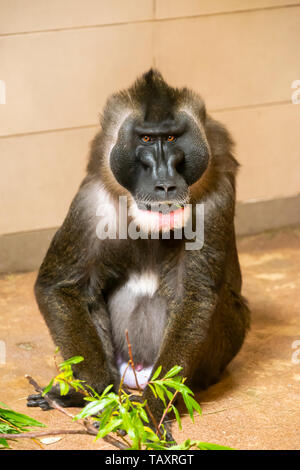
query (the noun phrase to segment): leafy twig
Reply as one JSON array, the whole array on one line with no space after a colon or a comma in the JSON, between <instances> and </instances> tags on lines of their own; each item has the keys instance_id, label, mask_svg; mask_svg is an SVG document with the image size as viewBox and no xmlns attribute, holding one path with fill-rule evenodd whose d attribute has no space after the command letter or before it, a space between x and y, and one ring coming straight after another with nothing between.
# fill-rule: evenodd
<instances>
[{"instance_id":1,"label":"leafy twig","mask_svg":"<svg viewBox=\"0 0 300 470\"><path fill-rule=\"evenodd\" d=\"M132 353L131 344L129 340L129 337L128 330L126 330L125 333L127 343L130 360L131 365L133 370L136 384L137 388L141 396L143 392L139 384L137 377L134 363ZM149 416L150 417L155 428L157 433L162 437L162 433L156 419L155 418L146 400L145 404L145 408Z\"/></svg>"},{"instance_id":2,"label":"leafy twig","mask_svg":"<svg viewBox=\"0 0 300 470\"><path fill-rule=\"evenodd\" d=\"M53 408L68 416L70 418L74 419L74 415L68 412L62 407L53 399L50 398L46 393L44 396L45 401ZM86 433L96 436L98 432L94 426L87 421L89 420L83 420L83 422L77 421L79 425L83 425L86 430ZM122 450L126 449L127 447L116 439L109 435L103 437L104 440L110 444ZM25 374L25 376L29 382L34 388L38 393L43 393L43 390L31 376Z\"/></svg>"},{"instance_id":3,"label":"leafy twig","mask_svg":"<svg viewBox=\"0 0 300 470\"><path fill-rule=\"evenodd\" d=\"M126 329L125 333L128 349L128 350L130 361L129 361L131 365L134 375L136 384L136 386L140 394L142 395L143 392L138 381L135 367L133 359L132 351L131 346L131 342L130 344L128 330Z\"/></svg>"},{"instance_id":4,"label":"leafy twig","mask_svg":"<svg viewBox=\"0 0 300 470\"><path fill-rule=\"evenodd\" d=\"M40 448L44 450L44 448L42 444L37 440L34 438L37 436L32 436L28 435L31 433L22 433L20 432L20 428L16 426L2 417L0 417L0 421L1 421L7 424L11 427L18 431L18 437L22 434L24 434L24 437L31 438ZM5 434L1 433L0 436L0 438L5 439L11 439L12 434L11 433ZM15 434L14 435L15 437Z\"/></svg>"},{"instance_id":5,"label":"leafy twig","mask_svg":"<svg viewBox=\"0 0 300 470\"><path fill-rule=\"evenodd\" d=\"M84 435L90 434L88 431L84 430L73 430L61 429L59 430L54 430L34 432L30 432L14 434L6 434L2 433L0 434L1 438L9 439L22 438L31 438L31 439L43 437L48 436L60 435L69 434L86 434Z\"/></svg>"},{"instance_id":6,"label":"leafy twig","mask_svg":"<svg viewBox=\"0 0 300 470\"><path fill-rule=\"evenodd\" d=\"M176 397L179 392L179 390L177 390L174 394L172 398L169 402L166 408L165 409L161 419L158 425L158 429L156 433L158 435L159 430L164 421L165 418L168 412Z\"/></svg>"},{"instance_id":7,"label":"leafy twig","mask_svg":"<svg viewBox=\"0 0 300 470\"><path fill-rule=\"evenodd\" d=\"M56 400L50 398L47 393L43 396L43 397L48 404L53 408L73 419L75 416L68 412L56 402ZM36 392L41 393L43 393L43 390L31 376L26 374L25 377L34 388Z\"/></svg>"}]
</instances>

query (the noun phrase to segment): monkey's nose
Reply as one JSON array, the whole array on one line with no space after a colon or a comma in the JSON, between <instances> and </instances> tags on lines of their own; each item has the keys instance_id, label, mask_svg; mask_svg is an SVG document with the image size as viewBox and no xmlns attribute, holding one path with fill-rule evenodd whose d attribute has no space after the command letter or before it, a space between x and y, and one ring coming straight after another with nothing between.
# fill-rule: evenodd
<instances>
[{"instance_id":1,"label":"monkey's nose","mask_svg":"<svg viewBox=\"0 0 300 470\"><path fill-rule=\"evenodd\" d=\"M173 192L177 189L175 184L171 182L164 182L162 183L160 182L155 185L155 192L160 193L158 194L163 194L166 196Z\"/></svg>"}]
</instances>

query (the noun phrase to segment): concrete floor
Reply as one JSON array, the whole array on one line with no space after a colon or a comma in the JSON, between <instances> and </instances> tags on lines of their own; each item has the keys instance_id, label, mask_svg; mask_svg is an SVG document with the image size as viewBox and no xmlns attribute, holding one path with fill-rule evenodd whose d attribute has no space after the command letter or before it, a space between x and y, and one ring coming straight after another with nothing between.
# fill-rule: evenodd
<instances>
[{"instance_id":1,"label":"concrete floor","mask_svg":"<svg viewBox=\"0 0 300 470\"><path fill-rule=\"evenodd\" d=\"M194 426L188 417L183 417L183 430L179 431L176 422L173 426L173 435L179 441L189 438L212 442L240 449L300 449L300 342L297 351L292 346L295 341L300 339L300 228L265 233L240 239L238 243L244 282L243 293L248 298L252 312L252 326L242 350L230 365L220 382L204 392L196 393L203 410L203 417L196 416ZM44 412L38 409L26 408L26 396L33 392L23 375L30 374L44 386L55 373L52 356L54 348L46 327L38 311L32 290L36 272L27 274L3 275L0 281L0 339L6 343L6 364L0 364L0 401L45 423L50 429L78 427L56 411ZM58 442L43 445L48 449L111 449L104 441L93 442L93 438L75 435L62 437ZM11 443L14 449L38 449L37 445L28 438Z\"/></svg>"}]
</instances>

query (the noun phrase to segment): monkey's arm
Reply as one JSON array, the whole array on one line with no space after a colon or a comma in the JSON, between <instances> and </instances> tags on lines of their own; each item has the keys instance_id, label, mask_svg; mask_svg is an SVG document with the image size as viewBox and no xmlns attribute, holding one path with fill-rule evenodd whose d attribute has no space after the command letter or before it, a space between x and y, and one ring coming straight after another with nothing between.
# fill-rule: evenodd
<instances>
[{"instance_id":1,"label":"monkey's arm","mask_svg":"<svg viewBox=\"0 0 300 470\"><path fill-rule=\"evenodd\" d=\"M186 285L184 281L184 294L180 300L173 292L173 298L169 305L169 321L159 353L153 368L153 372L160 366L162 366L161 376L163 375L175 365L181 366L182 370L180 374L184 377L189 378L187 383L189 386L197 368L199 370L199 363L203 362L203 374L201 378L203 382L208 381L207 385L204 385L203 388L209 384L210 377L205 377L206 367L209 363L210 350L212 337L211 336L210 325L217 307L218 300L218 296L207 280L202 277L202 283L197 286ZM161 401L155 398L149 387L146 387L143 394L157 420L159 420L163 412L163 405ZM185 275L190 279L195 279L195 267L193 271L193 276Z\"/></svg>"},{"instance_id":2,"label":"monkey's arm","mask_svg":"<svg viewBox=\"0 0 300 470\"><path fill-rule=\"evenodd\" d=\"M112 383L117 388L119 380L119 375L116 367L112 362L113 353L110 332L107 309L101 295L101 282L105 282L104 278L98 280L97 285L92 285L91 279L95 260L99 260L99 241L96 236L96 228L91 221L91 214L86 214L84 202L86 197L79 192L75 198L62 228L58 231L53 240L40 270L35 287L35 291L38 304L53 338L55 345L59 346L64 359L77 355L84 356L84 361L74 366L74 371L77 377L84 380L98 392L102 391L104 387ZM90 308L94 303L97 307L97 316L100 320L98 324L93 321Z\"/></svg>"},{"instance_id":3,"label":"monkey's arm","mask_svg":"<svg viewBox=\"0 0 300 470\"><path fill-rule=\"evenodd\" d=\"M84 295L81 291L79 286L75 285L68 286L64 285L60 285L48 288L44 288L38 283L36 289L36 294L41 311L48 326L55 344L59 347L62 354L65 359L69 358L73 356L80 355L84 357L84 361L74 366L74 371L77 377L85 381L94 388L97 392L101 392L105 386L112 383L116 388L118 385L118 374L116 369L108 360L110 355L111 341L105 341L108 348L104 348L105 332L103 332L103 337L100 338L88 312L87 301L84 300ZM103 306L102 316L107 314Z\"/></svg>"}]
</instances>

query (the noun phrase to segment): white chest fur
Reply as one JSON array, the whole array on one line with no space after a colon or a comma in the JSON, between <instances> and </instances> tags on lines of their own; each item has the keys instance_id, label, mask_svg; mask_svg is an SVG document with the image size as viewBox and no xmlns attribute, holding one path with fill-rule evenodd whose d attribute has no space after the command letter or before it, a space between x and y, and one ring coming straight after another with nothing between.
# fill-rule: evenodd
<instances>
[{"instance_id":1,"label":"white chest fur","mask_svg":"<svg viewBox=\"0 0 300 470\"><path fill-rule=\"evenodd\" d=\"M124 331L128 330L130 342L131 342L133 355L135 362L140 363L144 366L153 364L156 358L162 339L166 323L166 304L165 300L159 293L159 276L154 271L149 271L135 272L131 273L125 283L113 292L108 299L108 305L111 321L113 338L117 356L126 361L128 357L128 350Z\"/></svg>"},{"instance_id":2,"label":"white chest fur","mask_svg":"<svg viewBox=\"0 0 300 470\"><path fill-rule=\"evenodd\" d=\"M146 271L138 275L135 273L130 276L127 282L124 287L126 289L133 295L138 296L147 296L152 297L158 289L159 285L159 281L158 276L154 273L150 271Z\"/></svg>"}]
</instances>

